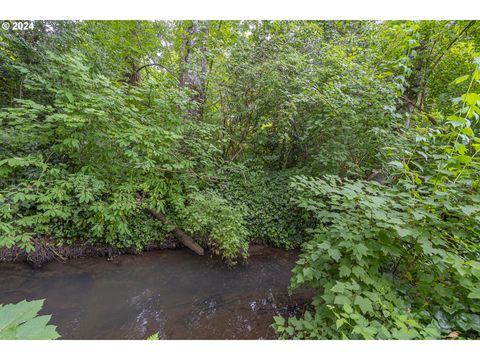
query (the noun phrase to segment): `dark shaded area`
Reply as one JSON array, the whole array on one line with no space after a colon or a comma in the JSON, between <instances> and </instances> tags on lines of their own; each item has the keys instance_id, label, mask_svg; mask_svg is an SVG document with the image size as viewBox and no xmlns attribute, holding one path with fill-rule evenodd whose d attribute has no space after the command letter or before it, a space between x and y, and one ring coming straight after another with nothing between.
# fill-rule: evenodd
<instances>
[{"instance_id":1,"label":"dark shaded area","mask_svg":"<svg viewBox=\"0 0 480 360\"><path fill-rule=\"evenodd\" d=\"M0 248L0 263L5 262L15 262L26 263L35 267L40 267L52 261L57 261L64 262L69 259L76 259L84 257L105 257L110 260L114 257L127 254L135 255L139 255L139 250L134 248L119 248L108 245L89 245L85 244L58 246L49 244L47 240L33 239L34 250L28 252L22 249L17 246L13 246L9 248L3 247ZM161 243L153 243L143 249L143 251L148 251L170 249L180 246L171 238L166 237Z\"/></svg>"},{"instance_id":2,"label":"dark shaded area","mask_svg":"<svg viewBox=\"0 0 480 360\"><path fill-rule=\"evenodd\" d=\"M287 290L293 266L298 256L297 251L288 251L255 245L248 262L231 268L216 258L198 256L187 249L152 251L139 256L124 255L109 261L98 258L83 258L62 263L52 262L39 269L34 269L25 264L12 263L0 264L0 303L9 303L27 299L46 298L43 314L52 314L51 323L56 324L63 339L143 339L158 331L161 339L272 339L276 337L270 325L274 315L299 315L305 310L312 293L302 289L289 296Z\"/></svg>"}]
</instances>

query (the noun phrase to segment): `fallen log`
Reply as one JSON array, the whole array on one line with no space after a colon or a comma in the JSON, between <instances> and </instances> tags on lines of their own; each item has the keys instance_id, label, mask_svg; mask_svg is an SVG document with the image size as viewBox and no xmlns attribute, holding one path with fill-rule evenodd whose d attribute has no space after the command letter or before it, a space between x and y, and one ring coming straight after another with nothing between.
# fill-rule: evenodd
<instances>
[{"instance_id":1,"label":"fallen log","mask_svg":"<svg viewBox=\"0 0 480 360\"><path fill-rule=\"evenodd\" d=\"M173 231L172 231L176 239L180 242L185 246L193 251L199 255L204 255L204 249L199 245L187 234L179 228L175 227ZM158 220L167 225L172 225L164 215L158 212L153 209L144 207L143 210L149 214L154 218ZM135 194L136 198L141 204L142 198L139 194Z\"/></svg>"}]
</instances>

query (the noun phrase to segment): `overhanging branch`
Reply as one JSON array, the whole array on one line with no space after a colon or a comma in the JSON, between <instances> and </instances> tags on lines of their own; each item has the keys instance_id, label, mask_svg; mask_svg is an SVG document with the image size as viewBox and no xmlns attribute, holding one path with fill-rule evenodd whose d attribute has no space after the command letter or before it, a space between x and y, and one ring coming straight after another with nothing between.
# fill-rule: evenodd
<instances>
[{"instance_id":1,"label":"overhanging branch","mask_svg":"<svg viewBox=\"0 0 480 360\"><path fill-rule=\"evenodd\" d=\"M178 82L180 82L180 80L176 77L174 73L170 71L167 67L160 63L149 63L151 64L147 64L143 65L134 71L137 73L141 71L141 70L151 66L155 66L159 67L163 69L174 78Z\"/></svg>"}]
</instances>

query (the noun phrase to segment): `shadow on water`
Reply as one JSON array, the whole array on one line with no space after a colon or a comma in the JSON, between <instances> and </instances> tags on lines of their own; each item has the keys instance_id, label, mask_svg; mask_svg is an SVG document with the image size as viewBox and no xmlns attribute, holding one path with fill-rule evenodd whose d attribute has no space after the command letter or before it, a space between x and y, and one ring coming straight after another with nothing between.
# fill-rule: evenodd
<instances>
[{"instance_id":1,"label":"shadow on water","mask_svg":"<svg viewBox=\"0 0 480 360\"><path fill-rule=\"evenodd\" d=\"M0 264L0 303L16 302L25 299L47 298L43 312L52 314L52 323L58 326L58 330L64 339L143 339L156 332L164 339L271 339L276 337L270 326L273 315L300 315L311 294L305 291L299 291L290 297L287 293L292 268L298 256L297 252L264 247L252 254L246 264L230 267L213 258L198 256L184 249L150 252L140 256L123 256L110 261L99 258L74 259L66 263L51 263L40 269L34 269L22 264Z\"/></svg>"}]
</instances>

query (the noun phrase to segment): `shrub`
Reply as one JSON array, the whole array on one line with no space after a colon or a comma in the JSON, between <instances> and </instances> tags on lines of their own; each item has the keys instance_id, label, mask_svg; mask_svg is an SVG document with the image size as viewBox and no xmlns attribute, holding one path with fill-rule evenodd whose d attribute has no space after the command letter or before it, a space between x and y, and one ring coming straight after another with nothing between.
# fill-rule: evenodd
<instances>
[{"instance_id":1,"label":"shrub","mask_svg":"<svg viewBox=\"0 0 480 360\"><path fill-rule=\"evenodd\" d=\"M291 191L288 185L289 179L288 174L267 172L255 167L250 168L240 165L231 165L218 175L222 179L216 183L214 189L240 211L248 226L248 236L251 241L264 241L272 245L290 248L299 246L304 239L303 229L304 223L303 214L297 211L291 202Z\"/></svg>"},{"instance_id":2,"label":"shrub","mask_svg":"<svg viewBox=\"0 0 480 360\"><path fill-rule=\"evenodd\" d=\"M181 214L182 226L185 230L193 234L203 235L206 239L207 245L212 249L215 254L220 255L231 262L235 262L237 258L246 258L248 254L247 228L240 212L219 195L212 192L194 193L190 195L188 204L183 210Z\"/></svg>"},{"instance_id":3,"label":"shrub","mask_svg":"<svg viewBox=\"0 0 480 360\"><path fill-rule=\"evenodd\" d=\"M319 290L313 301L315 314L306 313L302 319L290 319L287 326L283 326L280 319L275 328L282 334L302 338L328 338L403 339L438 338L452 330L459 330L465 334L477 337L480 331L480 287L480 264L473 253L459 254L452 241L466 230L443 219L444 212L432 211L429 201L421 202L398 189L390 189L378 184L362 181L341 180L333 175L322 179L295 177L291 185L298 193L296 200L298 205L313 216L319 224L310 230L312 238L304 247L304 251L293 272L292 289L304 284ZM480 230L477 222L472 221L469 225L471 236Z\"/></svg>"},{"instance_id":4,"label":"shrub","mask_svg":"<svg viewBox=\"0 0 480 360\"><path fill-rule=\"evenodd\" d=\"M297 192L295 202L316 221L317 225L310 229L312 239L304 246L304 251L294 270L292 289L306 283L319 291L313 302L315 314L306 313L302 319L290 319L287 327L279 317L274 327L284 336L307 338L378 338L411 339L438 338L453 330L458 331L466 338L478 338L480 331L480 264L478 260L480 227L480 163L476 157L480 148L480 139L475 134L478 117L478 94L471 92L463 95L456 114L449 116L443 124L433 128L415 128L402 134L395 146L385 149L393 185L388 187L373 182L355 181L328 175L323 178L293 177L292 186ZM472 84L479 76L479 57L473 76L462 77L462 81L470 79Z\"/></svg>"},{"instance_id":5,"label":"shrub","mask_svg":"<svg viewBox=\"0 0 480 360\"><path fill-rule=\"evenodd\" d=\"M24 85L31 92L31 100L16 99L15 107L0 110L1 141L5 144L0 150L0 245L9 247L16 244L28 251L32 249L31 237L44 235L61 242L77 241L95 243L104 243L119 247L143 247L149 242L162 237L159 225L145 219L134 198L134 193L139 190L149 194L150 206L163 210L168 204L182 202L179 181L173 174L180 169L187 168L188 164L173 158L169 153L181 136L175 128L180 118L174 113L173 100L166 96L161 99L151 99L155 84L146 82L139 88L121 87L93 70L79 51L60 55L49 53L46 56L53 71L45 73L30 73ZM139 228L135 218L141 218L146 229ZM158 118L158 113L164 114L161 122Z\"/></svg>"}]
</instances>

